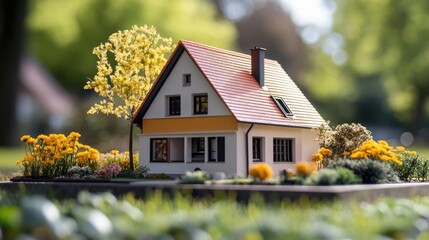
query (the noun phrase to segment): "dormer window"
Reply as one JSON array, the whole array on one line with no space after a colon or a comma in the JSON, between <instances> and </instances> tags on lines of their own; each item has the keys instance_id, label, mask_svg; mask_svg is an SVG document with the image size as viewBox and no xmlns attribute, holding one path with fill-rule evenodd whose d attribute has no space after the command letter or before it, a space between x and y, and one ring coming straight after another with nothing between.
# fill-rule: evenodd
<instances>
[{"instance_id":1,"label":"dormer window","mask_svg":"<svg viewBox=\"0 0 429 240\"><path fill-rule=\"evenodd\" d=\"M191 85L191 74L183 74L182 81L183 86L186 87Z\"/></svg>"},{"instance_id":2,"label":"dormer window","mask_svg":"<svg viewBox=\"0 0 429 240\"><path fill-rule=\"evenodd\" d=\"M285 116L286 117L293 117L294 115L293 113L281 97L276 97L274 96L272 97L274 101L281 111Z\"/></svg>"}]
</instances>

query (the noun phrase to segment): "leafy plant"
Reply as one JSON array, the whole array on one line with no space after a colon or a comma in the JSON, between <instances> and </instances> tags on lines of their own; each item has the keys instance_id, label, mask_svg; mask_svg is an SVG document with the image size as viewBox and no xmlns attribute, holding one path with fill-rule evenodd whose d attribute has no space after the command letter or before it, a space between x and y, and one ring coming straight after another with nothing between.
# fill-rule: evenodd
<instances>
[{"instance_id":1,"label":"leafy plant","mask_svg":"<svg viewBox=\"0 0 429 240\"><path fill-rule=\"evenodd\" d=\"M336 161L332 162L328 168L336 168L341 167L346 168L350 170L357 176L362 179L362 183L367 184L392 183L395 183L400 181L396 173L388 163L383 162L376 160L367 160L363 159L357 160L343 159Z\"/></svg>"},{"instance_id":2,"label":"leafy plant","mask_svg":"<svg viewBox=\"0 0 429 240\"><path fill-rule=\"evenodd\" d=\"M130 170L129 152L128 151L124 152L120 152L117 150L113 150L109 153L101 153L100 156L98 163L99 163L99 168L103 168L108 165L114 163L116 163L121 167L122 171ZM138 152L134 154L133 155L133 162L134 166L138 166L139 157L139 153Z\"/></svg>"},{"instance_id":3,"label":"leafy plant","mask_svg":"<svg viewBox=\"0 0 429 240\"><path fill-rule=\"evenodd\" d=\"M419 157L418 160L418 164L416 170L416 178L421 181L428 181L429 179L429 161L428 159L423 157Z\"/></svg>"},{"instance_id":4,"label":"leafy plant","mask_svg":"<svg viewBox=\"0 0 429 240\"><path fill-rule=\"evenodd\" d=\"M398 164L391 164L392 167L396 172L399 178L404 181L410 181L417 176L417 172L420 167L421 162L420 158L421 158L419 155L415 154L405 154L402 158L402 163L404 163L400 165Z\"/></svg>"},{"instance_id":5,"label":"leafy plant","mask_svg":"<svg viewBox=\"0 0 429 240\"><path fill-rule=\"evenodd\" d=\"M74 166L70 168L65 175L66 177L77 178L82 178L89 177L94 175L94 171L88 167L86 167Z\"/></svg>"},{"instance_id":6,"label":"leafy plant","mask_svg":"<svg viewBox=\"0 0 429 240\"><path fill-rule=\"evenodd\" d=\"M318 172L310 176L310 177L307 182L307 183L317 185L332 185L336 184L339 185L350 184L354 184L361 183L362 180L357 176L350 170L346 168L340 167L338 167L333 169L327 168L322 169Z\"/></svg>"}]
</instances>

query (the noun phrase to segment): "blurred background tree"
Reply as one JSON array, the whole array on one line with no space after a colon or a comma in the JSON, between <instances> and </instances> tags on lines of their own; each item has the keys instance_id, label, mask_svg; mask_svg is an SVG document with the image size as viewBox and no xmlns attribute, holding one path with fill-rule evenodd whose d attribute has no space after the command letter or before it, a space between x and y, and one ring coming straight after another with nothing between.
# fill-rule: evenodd
<instances>
[{"instance_id":1,"label":"blurred background tree","mask_svg":"<svg viewBox=\"0 0 429 240\"><path fill-rule=\"evenodd\" d=\"M429 100L429 24L429 1L405 1L383 0L378 1L362 0L350 0L348 1L336 1L337 9L334 16L333 31L325 35L323 39L316 44L317 48L311 50L312 64L305 77L305 83L312 95L318 101L323 113L335 122L342 121L353 121L375 126L395 127L410 131L421 140L428 140ZM321 50L332 55L333 61L329 61L327 56ZM329 108L333 103L337 108ZM338 64L333 64L336 60Z\"/></svg>"}]
</instances>

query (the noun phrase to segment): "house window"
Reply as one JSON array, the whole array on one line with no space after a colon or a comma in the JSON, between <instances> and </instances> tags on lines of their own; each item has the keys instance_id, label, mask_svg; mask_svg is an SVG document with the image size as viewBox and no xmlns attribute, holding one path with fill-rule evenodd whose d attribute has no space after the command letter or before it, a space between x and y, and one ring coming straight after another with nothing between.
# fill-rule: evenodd
<instances>
[{"instance_id":1,"label":"house window","mask_svg":"<svg viewBox=\"0 0 429 240\"><path fill-rule=\"evenodd\" d=\"M156 139L152 139L150 140L151 162L167 162L168 160L168 139L166 138L160 138Z\"/></svg>"},{"instance_id":2,"label":"house window","mask_svg":"<svg viewBox=\"0 0 429 240\"><path fill-rule=\"evenodd\" d=\"M168 96L169 108L169 116L179 116L181 113L181 100L180 96L170 96L169 98Z\"/></svg>"},{"instance_id":3,"label":"house window","mask_svg":"<svg viewBox=\"0 0 429 240\"><path fill-rule=\"evenodd\" d=\"M276 162L293 162L292 146L294 140L290 139L274 138L273 141L273 161Z\"/></svg>"},{"instance_id":4,"label":"house window","mask_svg":"<svg viewBox=\"0 0 429 240\"><path fill-rule=\"evenodd\" d=\"M196 138L192 138L192 161L199 162L204 162L205 158L205 138L203 137L200 137Z\"/></svg>"},{"instance_id":5,"label":"house window","mask_svg":"<svg viewBox=\"0 0 429 240\"><path fill-rule=\"evenodd\" d=\"M208 99L207 94L203 94L205 95L195 95L194 98L194 114L207 114L208 110Z\"/></svg>"},{"instance_id":6,"label":"house window","mask_svg":"<svg viewBox=\"0 0 429 240\"><path fill-rule=\"evenodd\" d=\"M293 113L284 101L283 98L279 97L272 97L274 101L281 111L285 116L286 117L291 117L295 115Z\"/></svg>"},{"instance_id":7,"label":"house window","mask_svg":"<svg viewBox=\"0 0 429 240\"><path fill-rule=\"evenodd\" d=\"M252 152L253 160L254 162L258 162L263 161L262 156L262 138L260 137L253 137L252 140Z\"/></svg>"},{"instance_id":8,"label":"house window","mask_svg":"<svg viewBox=\"0 0 429 240\"><path fill-rule=\"evenodd\" d=\"M191 74L183 74L182 81L183 86L186 87L191 85Z\"/></svg>"},{"instance_id":9,"label":"house window","mask_svg":"<svg viewBox=\"0 0 429 240\"><path fill-rule=\"evenodd\" d=\"M208 138L209 144L209 162L225 162L225 137L210 137Z\"/></svg>"}]
</instances>

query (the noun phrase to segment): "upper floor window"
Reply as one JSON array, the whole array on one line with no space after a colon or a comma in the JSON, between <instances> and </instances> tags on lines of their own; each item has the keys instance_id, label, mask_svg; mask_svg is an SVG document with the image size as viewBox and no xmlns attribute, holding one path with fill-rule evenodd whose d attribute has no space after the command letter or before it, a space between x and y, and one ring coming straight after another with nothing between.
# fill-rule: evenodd
<instances>
[{"instance_id":1,"label":"upper floor window","mask_svg":"<svg viewBox=\"0 0 429 240\"><path fill-rule=\"evenodd\" d=\"M279 97L274 97L273 95L273 99L274 101L281 111L285 116L286 117L291 117L295 115L293 113L284 101L283 98Z\"/></svg>"},{"instance_id":2,"label":"upper floor window","mask_svg":"<svg viewBox=\"0 0 429 240\"><path fill-rule=\"evenodd\" d=\"M292 139L274 138L273 141L273 161L276 162L293 162L293 154L292 152L293 148L292 143L293 145L293 141Z\"/></svg>"},{"instance_id":3,"label":"upper floor window","mask_svg":"<svg viewBox=\"0 0 429 240\"><path fill-rule=\"evenodd\" d=\"M170 96L169 98L168 96L169 108L169 116L179 116L181 113L181 101L180 96Z\"/></svg>"},{"instance_id":4,"label":"upper floor window","mask_svg":"<svg viewBox=\"0 0 429 240\"><path fill-rule=\"evenodd\" d=\"M208 98L207 94L202 94L200 95L194 95L194 114L207 114L208 112Z\"/></svg>"},{"instance_id":5,"label":"upper floor window","mask_svg":"<svg viewBox=\"0 0 429 240\"><path fill-rule=\"evenodd\" d=\"M182 83L184 87L192 85L191 84L191 74L183 74L182 81Z\"/></svg>"}]
</instances>

